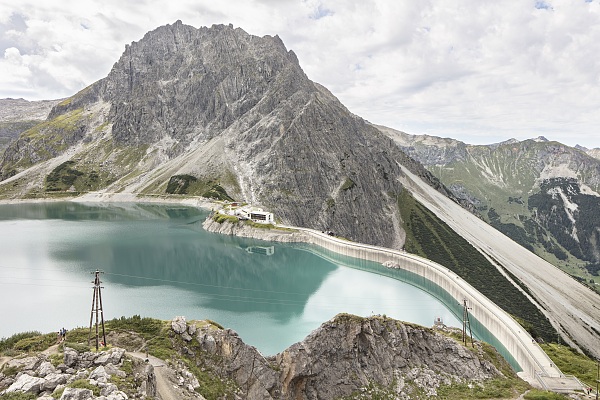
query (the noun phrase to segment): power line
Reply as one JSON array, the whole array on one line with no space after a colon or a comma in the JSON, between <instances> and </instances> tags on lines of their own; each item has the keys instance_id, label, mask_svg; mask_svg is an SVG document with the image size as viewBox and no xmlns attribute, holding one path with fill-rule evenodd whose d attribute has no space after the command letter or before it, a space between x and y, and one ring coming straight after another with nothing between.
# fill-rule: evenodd
<instances>
[{"instance_id":1,"label":"power line","mask_svg":"<svg viewBox=\"0 0 600 400\"><path fill-rule=\"evenodd\" d=\"M259 304L266 304L282 306L302 306L307 304L307 300L296 300L289 298L280 298L250 297L241 295L222 293L205 293L195 293L197 297L213 300ZM206 284L140 276L127 274L111 273L105 273L109 275L172 284L189 285L217 289L224 289L232 291L240 291L291 296L306 296L308 300L313 293L290 292L217 285ZM338 308L341 306L362 306L361 302L381 299L370 297L351 297L350 301L355 301L358 303L348 303L348 297L334 296L321 296L326 303L317 303L313 302L312 305L324 309ZM397 308L414 309L417 303L427 304L430 300L411 300L408 306L405 300L399 299L398 303L390 302L386 302L386 304ZM13 283L0 282L0 285L4 284L29 286L52 287L79 288L81 286L54 285L42 284L13 282ZM0 266L6 268L29 270L20 268ZM67 280L54 280L57 281L69 281ZM337 299L340 303L334 303Z\"/></svg>"}]
</instances>

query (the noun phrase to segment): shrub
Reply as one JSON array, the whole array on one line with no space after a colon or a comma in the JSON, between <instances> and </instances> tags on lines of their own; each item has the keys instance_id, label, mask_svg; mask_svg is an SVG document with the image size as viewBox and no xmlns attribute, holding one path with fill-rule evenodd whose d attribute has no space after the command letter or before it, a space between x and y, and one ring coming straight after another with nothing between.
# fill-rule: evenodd
<instances>
[{"instance_id":1,"label":"shrub","mask_svg":"<svg viewBox=\"0 0 600 400\"><path fill-rule=\"evenodd\" d=\"M353 182L350 178L346 178L345 182L342 184L341 189L343 191L349 190L353 188L355 185L354 180Z\"/></svg>"},{"instance_id":2,"label":"shrub","mask_svg":"<svg viewBox=\"0 0 600 400\"><path fill-rule=\"evenodd\" d=\"M163 321L151 318L145 317L142 318L140 315L135 315L131 317L126 317L116 318L106 322L105 326L112 330L132 330L137 332L148 338L159 335L165 323Z\"/></svg>"},{"instance_id":3,"label":"shrub","mask_svg":"<svg viewBox=\"0 0 600 400\"><path fill-rule=\"evenodd\" d=\"M522 397L526 400L560 400L569 399L569 397L557 393L535 389L532 389Z\"/></svg>"},{"instance_id":4,"label":"shrub","mask_svg":"<svg viewBox=\"0 0 600 400\"><path fill-rule=\"evenodd\" d=\"M189 175L185 174L183 175L175 175L171 177L168 184L166 189L166 193L171 194L186 194L190 183L193 183L197 181L196 177Z\"/></svg>"},{"instance_id":5,"label":"shrub","mask_svg":"<svg viewBox=\"0 0 600 400\"><path fill-rule=\"evenodd\" d=\"M72 342L64 342L64 347L72 348L74 350L79 353L89 352L91 347L87 344Z\"/></svg>"},{"instance_id":6,"label":"shrub","mask_svg":"<svg viewBox=\"0 0 600 400\"><path fill-rule=\"evenodd\" d=\"M236 224L239 220L237 217L223 214L219 213L215 213L213 217L214 221L220 224L227 221L227 222Z\"/></svg>"},{"instance_id":7,"label":"shrub","mask_svg":"<svg viewBox=\"0 0 600 400\"><path fill-rule=\"evenodd\" d=\"M233 201L233 197L232 199L227 193L223 187L216 183L209 182L210 186L211 185L209 189L203 193L202 192L202 197L210 198L218 200L229 201Z\"/></svg>"},{"instance_id":8,"label":"shrub","mask_svg":"<svg viewBox=\"0 0 600 400\"><path fill-rule=\"evenodd\" d=\"M0 370L6 376L13 377L17 375L21 368L16 366L7 366Z\"/></svg>"},{"instance_id":9,"label":"shrub","mask_svg":"<svg viewBox=\"0 0 600 400\"><path fill-rule=\"evenodd\" d=\"M85 379L78 379L80 380L75 380L75 381L68 385L68 387L82 389L88 389L92 391L95 397L100 395L100 388L89 383L89 381Z\"/></svg>"},{"instance_id":10,"label":"shrub","mask_svg":"<svg viewBox=\"0 0 600 400\"><path fill-rule=\"evenodd\" d=\"M15 343L13 347L15 350L22 351L40 351L44 350L56 343L56 334L51 333L49 334L41 335L30 337L24 338Z\"/></svg>"},{"instance_id":11,"label":"shrub","mask_svg":"<svg viewBox=\"0 0 600 400\"><path fill-rule=\"evenodd\" d=\"M0 339L0 353L10 349L14 349L14 345L18 342L23 339L34 337L42 335L41 332L35 331L24 332L15 334L7 338Z\"/></svg>"},{"instance_id":12,"label":"shrub","mask_svg":"<svg viewBox=\"0 0 600 400\"><path fill-rule=\"evenodd\" d=\"M273 229L274 227L274 225L270 224L258 223L250 220L246 220L245 223L246 224L254 228L263 229Z\"/></svg>"},{"instance_id":13,"label":"shrub","mask_svg":"<svg viewBox=\"0 0 600 400\"><path fill-rule=\"evenodd\" d=\"M1 395L0 396L0 400L32 400L37 398L37 396L31 393L17 392L10 392L12 393L8 393Z\"/></svg>"}]
</instances>

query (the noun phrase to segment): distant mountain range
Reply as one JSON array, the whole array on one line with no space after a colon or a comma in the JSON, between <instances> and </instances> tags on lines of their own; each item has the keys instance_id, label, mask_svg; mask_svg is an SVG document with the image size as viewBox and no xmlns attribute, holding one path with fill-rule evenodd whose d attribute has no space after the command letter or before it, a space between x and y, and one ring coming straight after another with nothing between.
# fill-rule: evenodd
<instances>
[{"instance_id":1,"label":"distant mountain range","mask_svg":"<svg viewBox=\"0 0 600 400\"><path fill-rule=\"evenodd\" d=\"M14 99L8 98L6 99L0 99L0 153L3 152L10 142L15 139L23 132L44 121L53 107L62 100L28 101L24 99Z\"/></svg>"},{"instance_id":2,"label":"distant mountain range","mask_svg":"<svg viewBox=\"0 0 600 400\"><path fill-rule=\"evenodd\" d=\"M587 283L593 283L600 273L600 160L596 158L600 149L573 148L541 137L522 141L512 139L498 144L482 145L469 145L453 139L411 135L380 126L381 131L387 134L409 155L419 161L458 197L471 204L476 213L493 226L520 244Z\"/></svg>"},{"instance_id":3,"label":"distant mountain range","mask_svg":"<svg viewBox=\"0 0 600 400\"><path fill-rule=\"evenodd\" d=\"M438 218L427 198L437 194L480 216L527 247L578 275L598 280L598 235L595 223L599 161L580 149L572 149L554 142L530 141L473 147L454 140L412 135L372 125L347 110L326 88L307 79L293 51L288 51L277 36L256 37L227 25L196 28L177 22L147 33L140 41L129 44L106 78L100 80L71 97L55 103L44 122L22 127L23 131L8 144L0 161L0 198L74 197L89 192L208 197L218 200L242 201L268 208L282 223L330 231L347 239L414 252L447 266L503 307L543 340L555 340L557 331L586 347L599 336L593 323L580 334L557 316L534 288L531 296L518 285L526 286L527 276L509 278L493 254L484 254ZM39 111L51 103L22 103ZM19 105L10 99L0 101L0 109L9 102L13 108ZM25 112L22 121L38 119ZM558 232L566 222L567 234Z\"/></svg>"}]
</instances>

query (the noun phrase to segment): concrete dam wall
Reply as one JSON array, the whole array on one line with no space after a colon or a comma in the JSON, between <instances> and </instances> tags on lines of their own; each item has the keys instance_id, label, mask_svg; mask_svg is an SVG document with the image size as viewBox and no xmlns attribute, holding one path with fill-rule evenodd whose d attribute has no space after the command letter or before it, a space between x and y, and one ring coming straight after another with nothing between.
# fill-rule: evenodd
<instances>
[{"instance_id":1,"label":"concrete dam wall","mask_svg":"<svg viewBox=\"0 0 600 400\"><path fill-rule=\"evenodd\" d=\"M381 263L392 263L397 267L425 278L447 292L458 303L462 303L466 299L470 308L470 314L489 331L514 359L525 373L532 379L536 379L545 387L544 381L550 378L559 378L563 375L546 354L533 339L526 330L498 306L449 269L429 260L405 252L345 241L314 230L292 227L307 234L308 242L341 255Z\"/></svg>"}]
</instances>

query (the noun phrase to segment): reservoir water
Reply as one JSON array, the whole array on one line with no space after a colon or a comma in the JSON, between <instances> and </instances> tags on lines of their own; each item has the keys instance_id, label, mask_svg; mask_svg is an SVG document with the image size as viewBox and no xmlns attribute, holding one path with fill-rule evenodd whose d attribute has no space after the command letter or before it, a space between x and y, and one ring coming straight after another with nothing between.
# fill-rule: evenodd
<instances>
[{"instance_id":1,"label":"reservoir water","mask_svg":"<svg viewBox=\"0 0 600 400\"><path fill-rule=\"evenodd\" d=\"M205 210L176 205L134 204L86 204L71 202L0 205L0 338L24 331L35 330L50 332L66 327L89 326L93 289L91 271L104 270L102 296L105 319L136 315L167 319L183 314L188 319L210 319L238 332L245 342L255 346L265 355L275 354L303 338L322 323L342 311L364 316L380 314L430 327L436 317L441 317L447 325L461 326L454 313L434 296L404 281L384 276L388 272L382 265L346 258L339 258L306 244L284 244L212 234L203 230L201 224L208 214Z\"/></svg>"}]
</instances>

